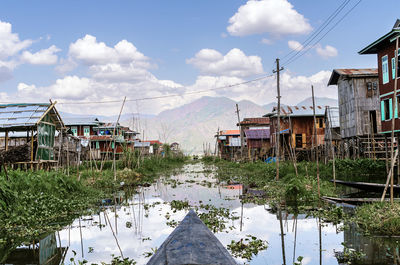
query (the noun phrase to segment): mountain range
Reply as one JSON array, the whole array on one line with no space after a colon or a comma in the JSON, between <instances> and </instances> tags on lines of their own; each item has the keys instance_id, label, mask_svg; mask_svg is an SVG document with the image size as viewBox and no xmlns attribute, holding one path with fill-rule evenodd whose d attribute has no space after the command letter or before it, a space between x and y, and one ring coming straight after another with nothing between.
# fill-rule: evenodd
<instances>
[{"instance_id":1,"label":"mountain range","mask_svg":"<svg viewBox=\"0 0 400 265\"><path fill-rule=\"evenodd\" d=\"M162 142L177 142L181 144L181 149L188 153L198 153L203 151L203 145L210 146L212 151L214 150L215 142L214 136L218 130L237 129L238 116L236 110L236 104L238 104L239 110L239 119L250 117L260 117L265 114L272 111L273 107L276 106L276 101L262 106L247 100L237 101L224 97L203 97L188 104L176 108L163 111L157 115L128 113L122 114L120 118L120 123L133 129L139 132L141 139L150 140L158 139ZM79 115L67 113L60 113L64 117L97 117L99 120L107 122L115 122L119 116L83 115ZM316 105L325 106L337 106L337 99L324 98L315 98ZM312 98L310 97L296 104L298 106L312 106ZM285 104L280 105L285 106Z\"/></svg>"}]
</instances>

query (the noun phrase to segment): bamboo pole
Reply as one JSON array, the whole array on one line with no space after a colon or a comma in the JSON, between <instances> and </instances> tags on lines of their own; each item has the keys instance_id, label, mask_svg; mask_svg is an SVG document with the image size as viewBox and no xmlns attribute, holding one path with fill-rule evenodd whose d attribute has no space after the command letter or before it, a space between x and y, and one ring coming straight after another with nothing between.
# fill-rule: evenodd
<instances>
[{"instance_id":1,"label":"bamboo pole","mask_svg":"<svg viewBox=\"0 0 400 265\"><path fill-rule=\"evenodd\" d=\"M332 132L331 127L332 129L332 123L331 125L332 120L331 116L330 109L331 108L327 107L328 111L328 114L329 132L331 147L332 156L333 162L333 167L332 165L333 174L334 186L336 189L336 178L335 161L335 151L332 139Z\"/></svg>"},{"instance_id":2,"label":"bamboo pole","mask_svg":"<svg viewBox=\"0 0 400 265\"><path fill-rule=\"evenodd\" d=\"M312 90L312 95L313 107L314 125L314 133L315 145L317 148L317 135L316 120L315 107L315 103L314 90L313 85L311 86ZM318 152L315 152L316 156L317 173L317 177L318 193L319 199L320 197L320 184L319 167L319 163Z\"/></svg>"},{"instance_id":3,"label":"bamboo pole","mask_svg":"<svg viewBox=\"0 0 400 265\"><path fill-rule=\"evenodd\" d=\"M395 158L394 157L394 140L395 120L395 114L396 106L398 106L397 97L397 83L398 69L397 71L398 65L398 57L399 41L399 37L397 37L396 40L395 61L395 71L394 90L392 103L396 105L392 107L392 121L391 142L391 156L392 164L394 165ZM390 197L390 201L393 206L394 200L393 188L394 184L394 172L395 171L391 170L391 178Z\"/></svg>"},{"instance_id":4,"label":"bamboo pole","mask_svg":"<svg viewBox=\"0 0 400 265\"><path fill-rule=\"evenodd\" d=\"M121 114L123 110L124 105L126 100L126 96L125 95L120 111L117 121L117 122L114 127L113 136L114 146L113 155L113 159L114 175L114 181L116 181L116 164L115 160L116 156L116 151L117 147L115 141L115 134L116 128L119 122Z\"/></svg>"},{"instance_id":5,"label":"bamboo pole","mask_svg":"<svg viewBox=\"0 0 400 265\"><path fill-rule=\"evenodd\" d=\"M387 191L388 185L389 187L389 182L391 178L393 169L394 168L394 164L397 156L398 156L398 149L395 150L394 158L391 162L390 170L389 171L386 182L384 190L381 198L381 203L384 199Z\"/></svg>"}]
</instances>

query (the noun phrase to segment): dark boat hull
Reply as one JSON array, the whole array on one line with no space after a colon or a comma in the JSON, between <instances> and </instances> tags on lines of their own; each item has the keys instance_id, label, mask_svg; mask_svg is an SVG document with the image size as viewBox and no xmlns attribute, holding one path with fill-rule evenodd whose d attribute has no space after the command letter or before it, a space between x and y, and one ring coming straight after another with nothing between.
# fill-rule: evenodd
<instances>
[{"instance_id":1,"label":"dark boat hull","mask_svg":"<svg viewBox=\"0 0 400 265\"><path fill-rule=\"evenodd\" d=\"M336 184L338 184L367 191L379 192L383 192L384 188L385 188L385 184L376 183L360 182L354 182L348 181L336 180ZM394 192L399 193L400 193L400 186L398 185L394 185ZM389 186L388 191L390 187L391 186ZM333 180L330 181L333 182Z\"/></svg>"}]
</instances>

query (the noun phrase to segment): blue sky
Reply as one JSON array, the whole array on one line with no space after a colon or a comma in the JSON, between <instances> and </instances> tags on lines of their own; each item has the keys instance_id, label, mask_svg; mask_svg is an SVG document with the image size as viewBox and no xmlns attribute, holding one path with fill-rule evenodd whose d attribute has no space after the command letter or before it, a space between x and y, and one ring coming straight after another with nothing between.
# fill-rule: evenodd
<instances>
[{"instance_id":1,"label":"blue sky","mask_svg":"<svg viewBox=\"0 0 400 265\"><path fill-rule=\"evenodd\" d=\"M200 1L5 1L0 4L0 40L5 43L13 38L9 45L0 46L0 87L0 101L46 101L50 98L65 102L115 100L126 96L131 99L197 91L240 82L271 73L275 58L282 57L291 51L287 42L302 42L344 1L255 0L247 2L234 0ZM327 77L333 68L359 68L376 67L376 56L360 56L356 52L390 30L398 16L398 0L377 1L363 0L344 20L304 56L285 67L282 80L283 100L291 105L308 96L304 93L312 83L317 87L317 96L336 97L336 88L326 88ZM274 78L252 84L208 93L142 103L140 107L144 112L154 113L183 104L203 95L226 96L236 100L247 99L263 105L275 100ZM64 105L65 110L80 113L88 110ZM351 0L339 17L359 1ZM121 50L115 49L115 45L124 40ZM11 53L9 47L20 47ZM6 24L12 27L8 32ZM278 25L268 25L278 21Z\"/></svg>"}]
</instances>

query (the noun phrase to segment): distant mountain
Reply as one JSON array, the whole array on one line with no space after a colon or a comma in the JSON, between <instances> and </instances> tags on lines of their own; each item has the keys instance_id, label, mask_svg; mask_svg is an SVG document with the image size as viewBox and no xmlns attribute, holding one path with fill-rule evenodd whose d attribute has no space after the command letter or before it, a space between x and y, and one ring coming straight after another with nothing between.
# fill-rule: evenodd
<instances>
[{"instance_id":1,"label":"distant mountain","mask_svg":"<svg viewBox=\"0 0 400 265\"><path fill-rule=\"evenodd\" d=\"M339 100L330 98L322 97L315 97L315 104L321 106L326 106L337 107L338 105L338 101ZM313 97L309 97L298 103L297 106L311 106L313 105L312 98Z\"/></svg>"},{"instance_id":2,"label":"distant mountain","mask_svg":"<svg viewBox=\"0 0 400 265\"><path fill-rule=\"evenodd\" d=\"M240 119L248 117L260 117L266 113L271 112L276 103L274 102L261 106L250 101L244 100L237 102L225 97L203 97L188 104L172 109L163 111L157 115L136 114L130 113L121 115L120 123L133 129L141 133L140 138L148 140L157 139L163 142L176 142L180 143L182 149L189 153L196 153L201 152L204 144L210 145L211 149L214 150L215 144L215 136L217 130L238 129L236 125L238 121L236 110L236 105L238 103ZM316 105L322 105L337 106L337 100L329 98L316 98ZM113 116L89 115L92 117L96 117L103 121L116 121L118 116ZM307 98L296 105L312 105L312 99ZM62 113L62 117L88 117L88 115L78 115Z\"/></svg>"},{"instance_id":3,"label":"distant mountain","mask_svg":"<svg viewBox=\"0 0 400 265\"><path fill-rule=\"evenodd\" d=\"M190 152L201 152L204 144L210 144L212 150L214 150L215 140L214 136L217 132L217 130L236 129L237 120L236 107L237 102L239 105L239 114L241 119L248 117L255 117L264 115L267 111L262 107L250 101L245 100L238 102L232 100L224 97L203 97L199 99L174 109L163 111L155 117L143 120L145 135L145 139L158 139L164 142L179 142L183 150Z\"/></svg>"},{"instance_id":4,"label":"distant mountain","mask_svg":"<svg viewBox=\"0 0 400 265\"><path fill-rule=\"evenodd\" d=\"M118 119L118 115L104 116L106 115L99 115L89 114L91 115L83 114L76 114L64 112L60 112L60 116L67 118L77 118L81 117L90 118L97 118L101 121L108 122L114 122ZM147 114L141 114L127 113L123 113L125 114L121 114L120 121L125 120L132 119L132 117L138 118L138 116L143 119L146 119L155 117L157 115Z\"/></svg>"}]
</instances>

